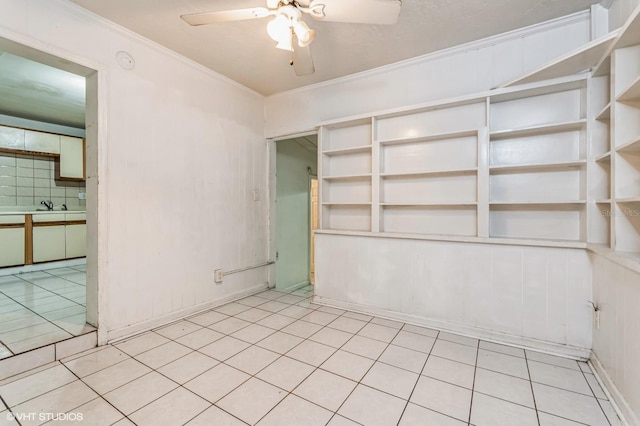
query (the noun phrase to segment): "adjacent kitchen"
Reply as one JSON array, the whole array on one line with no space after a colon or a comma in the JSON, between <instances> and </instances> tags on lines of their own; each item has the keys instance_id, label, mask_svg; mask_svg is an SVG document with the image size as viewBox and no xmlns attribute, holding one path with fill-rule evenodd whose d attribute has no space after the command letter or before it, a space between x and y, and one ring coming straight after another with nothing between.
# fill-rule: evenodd
<instances>
[{"instance_id":1,"label":"adjacent kitchen","mask_svg":"<svg viewBox=\"0 0 640 426\"><path fill-rule=\"evenodd\" d=\"M85 109L85 78L65 71L0 50L0 359L96 330L86 323L86 142L84 137Z\"/></svg>"}]
</instances>

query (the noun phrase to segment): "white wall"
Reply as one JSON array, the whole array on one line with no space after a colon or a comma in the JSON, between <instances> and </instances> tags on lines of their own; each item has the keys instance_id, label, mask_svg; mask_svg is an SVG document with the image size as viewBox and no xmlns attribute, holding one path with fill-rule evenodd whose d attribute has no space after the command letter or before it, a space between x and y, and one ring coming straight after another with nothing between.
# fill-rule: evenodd
<instances>
[{"instance_id":1,"label":"white wall","mask_svg":"<svg viewBox=\"0 0 640 426\"><path fill-rule=\"evenodd\" d=\"M612 30L616 29L622 26L630 15L640 4L640 0L613 0L609 9L609 29Z\"/></svg>"},{"instance_id":2,"label":"white wall","mask_svg":"<svg viewBox=\"0 0 640 426\"><path fill-rule=\"evenodd\" d=\"M311 174L317 175L317 154L308 150L292 140L276 141L277 156L276 161L277 227L276 225L278 258L276 262L276 288L285 289L308 283L310 271L310 215L309 180L310 173L306 170L311 167Z\"/></svg>"},{"instance_id":3,"label":"white wall","mask_svg":"<svg viewBox=\"0 0 640 426\"><path fill-rule=\"evenodd\" d=\"M600 328L594 328L593 351L596 358L596 365L603 369L614 386L608 385L609 389L614 391L614 395L627 420L633 425L640 425L640 336L640 272L627 269L599 254L592 254L594 297L600 308ZM622 401L618 390L625 397Z\"/></svg>"},{"instance_id":4,"label":"white wall","mask_svg":"<svg viewBox=\"0 0 640 426\"><path fill-rule=\"evenodd\" d=\"M0 36L79 62L99 70L100 164L98 211L91 211L93 221L99 212L100 280L102 299L100 316L101 328L108 330L111 338L147 327L265 283L267 276L265 268L227 276L221 286L214 285L212 273L215 268L231 269L253 265L267 260L267 220L266 197L253 201L253 189L266 195L266 145L263 138L263 97L179 56L103 20L64 0L0 0ZM131 53L137 63L134 71L125 71L116 64L115 53L121 50Z\"/></svg>"},{"instance_id":5,"label":"white wall","mask_svg":"<svg viewBox=\"0 0 640 426\"><path fill-rule=\"evenodd\" d=\"M314 129L320 122L355 115L362 114L483 91L504 83L588 42L590 38L590 14L586 12L547 23L418 58L409 61L344 78L273 95L266 98L267 123L266 132L270 138Z\"/></svg>"},{"instance_id":6,"label":"white wall","mask_svg":"<svg viewBox=\"0 0 640 426\"><path fill-rule=\"evenodd\" d=\"M587 301L591 299L591 280L589 260L585 250L575 249L511 246L359 236L346 236L316 233L316 296L328 303L345 302L361 309L386 311L390 315L409 321L483 337L576 356L588 357L591 344L591 311Z\"/></svg>"}]
</instances>

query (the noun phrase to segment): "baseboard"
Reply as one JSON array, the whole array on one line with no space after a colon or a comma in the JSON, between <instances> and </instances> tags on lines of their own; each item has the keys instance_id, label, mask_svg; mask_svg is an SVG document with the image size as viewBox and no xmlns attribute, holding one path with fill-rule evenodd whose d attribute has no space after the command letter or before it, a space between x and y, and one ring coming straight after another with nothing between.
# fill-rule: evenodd
<instances>
[{"instance_id":1,"label":"baseboard","mask_svg":"<svg viewBox=\"0 0 640 426\"><path fill-rule=\"evenodd\" d=\"M164 316L145 321L128 326L113 330L107 331L107 343L112 343L159 327L181 319L222 305L263 291L268 288L266 283L262 283L248 289L240 291L218 299L176 311Z\"/></svg>"},{"instance_id":2,"label":"baseboard","mask_svg":"<svg viewBox=\"0 0 640 426\"><path fill-rule=\"evenodd\" d=\"M291 292L304 287L310 284L310 280L306 280L292 285L283 289L275 287L274 289L278 291L289 292Z\"/></svg>"},{"instance_id":3,"label":"baseboard","mask_svg":"<svg viewBox=\"0 0 640 426\"><path fill-rule=\"evenodd\" d=\"M313 302L319 304L354 311L420 326L427 327L497 343L568 358L584 361L588 360L591 353L590 349L557 344L482 329L476 327L435 320L415 315L406 314L374 307L314 295Z\"/></svg>"},{"instance_id":4,"label":"baseboard","mask_svg":"<svg viewBox=\"0 0 640 426\"><path fill-rule=\"evenodd\" d=\"M633 411L626 400L609 375L604 366L595 353L592 353L589 363L596 377L619 417L621 418L623 425L636 426L640 426L640 420Z\"/></svg>"}]
</instances>

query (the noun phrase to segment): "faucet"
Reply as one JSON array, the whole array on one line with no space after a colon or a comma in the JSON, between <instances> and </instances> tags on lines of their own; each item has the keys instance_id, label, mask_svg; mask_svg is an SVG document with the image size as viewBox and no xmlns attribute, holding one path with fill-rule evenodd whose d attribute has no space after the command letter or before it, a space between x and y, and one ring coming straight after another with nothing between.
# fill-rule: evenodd
<instances>
[{"instance_id":1,"label":"faucet","mask_svg":"<svg viewBox=\"0 0 640 426\"><path fill-rule=\"evenodd\" d=\"M66 204L62 204L62 209L63 211L67 211L68 209Z\"/></svg>"},{"instance_id":2,"label":"faucet","mask_svg":"<svg viewBox=\"0 0 640 426\"><path fill-rule=\"evenodd\" d=\"M45 200L41 201L41 205L42 205L46 206L48 211L53 211L53 202L51 201L43 201Z\"/></svg>"}]
</instances>

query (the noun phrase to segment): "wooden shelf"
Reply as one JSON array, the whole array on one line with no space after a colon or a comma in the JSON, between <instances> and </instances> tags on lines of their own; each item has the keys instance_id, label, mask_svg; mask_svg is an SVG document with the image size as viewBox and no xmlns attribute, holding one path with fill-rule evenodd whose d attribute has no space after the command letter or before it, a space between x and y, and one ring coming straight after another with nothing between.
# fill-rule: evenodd
<instances>
[{"instance_id":1,"label":"wooden shelf","mask_svg":"<svg viewBox=\"0 0 640 426\"><path fill-rule=\"evenodd\" d=\"M366 146L362 146L349 148L338 149L323 151L323 154L329 156L345 155L370 152L372 148L370 144Z\"/></svg>"},{"instance_id":2,"label":"wooden shelf","mask_svg":"<svg viewBox=\"0 0 640 426\"><path fill-rule=\"evenodd\" d=\"M537 163L516 165L490 166L490 173L492 174L513 172L536 171L544 171L556 169L569 169L582 167L586 165L586 160L581 160L577 161L571 162L547 163Z\"/></svg>"},{"instance_id":3,"label":"wooden shelf","mask_svg":"<svg viewBox=\"0 0 640 426\"><path fill-rule=\"evenodd\" d=\"M623 26L619 34L614 46L616 49L628 47L634 45L640 44L640 8L636 8L632 15L629 18Z\"/></svg>"},{"instance_id":4,"label":"wooden shelf","mask_svg":"<svg viewBox=\"0 0 640 426\"><path fill-rule=\"evenodd\" d=\"M585 119L575 121L542 125L541 125L518 129L511 129L498 131L490 133L490 139L495 140L530 136L542 134L557 133L579 130L585 127L586 123Z\"/></svg>"},{"instance_id":5,"label":"wooden shelf","mask_svg":"<svg viewBox=\"0 0 640 426\"><path fill-rule=\"evenodd\" d=\"M357 174L356 175L352 175L330 176L323 176L323 179L328 181L333 180L363 180L369 178L371 178L372 174Z\"/></svg>"},{"instance_id":6,"label":"wooden shelf","mask_svg":"<svg viewBox=\"0 0 640 426\"><path fill-rule=\"evenodd\" d=\"M551 205L579 205L586 204L586 200L564 200L560 201L490 201L489 204L499 206L507 206L511 205L516 206L520 205L525 206L533 206L540 205L538 206Z\"/></svg>"},{"instance_id":7,"label":"wooden shelf","mask_svg":"<svg viewBox=\"0 0 640 426\"><path fill-rule=\"evenodd\" d=\"M623 153L640 154L640 136L638 136L638 137L626 143L625 143L618 147L616 149L617 152Z\"/></svg>"},{"instance_id":8,"label":"wooden shelf","mask_svg":"<svg viewBox=\"0 0 640 426\"><path fill-rule=\"evenodd\" d=\"M623 102L636 102L640 101L640 76L634 80L631 85L621 92L617 99L618 101Z\"/></svg>"},{"instance_id":9,"label":"wooden shelf","mask_svg":"<svg viewBox=\"0 0 640 426\"><path fill-rule=\"evenodd\" d=\"M595 158L595 161L598 162L610 162L611 160L611 152L609 151Z\"/></svg>"},{"instance_id":10,"label":"wooden shelf","mask_svg":"<svg viewBox=\"0 0 640 426\"><path fill-rule=\"evenodd\" d=\"M431 203L411 202L404 202L402 203L380 203L381 206L386 207L462 207L466 206L469 207L473 207L477 206L477 202L467 202L447 203L435 202Z\"/></svg>"},{"instance_id":11,"label":"wooden shelf","mask_svg":"<svg viewBox=\"0 0 640 426\"><path fill-rule=\"evenodd\" d=\"M406 144L435 141L458 138L475 136L479 135L477 130L468 130L466 131L454 132L438 134L420 137L395 139L379 141L380 145L384 146L402 144Z\"/></svg>"},{"instance_id":12,"label":"wooden shelf","mask_svg":"<svg viewBox=\"0 0 640 426\"><path fill-rule=\"evenodd\" d=\"M478 168L471 168L467 169L444 170L438 171L418 171L414 172L394 173L380 173L380 177L385 178L403 178L439 176L444 176L467 175L471 175L477 173Z\"/></svg>"},{"instance_id":13,"label":"wooden shelf","mask_svg":"<svg viewBox=\"0 0 640 426\"><path fill-rule=\"evenodd\" d=\"M323 202L322 205L325 206L371 206L372 202Z\"/></svg>"},{"instance_id":14,"label":"wooden shelf","mask_svg":"<svg viewBox=\"0 0 640 426\"><path fill-rule=\"evenodd\" d=\"M606 122L610 121L611 113L611 103L608 103L598 114L596 117L596 120L604 122Z\"/></svg>"},{"instance_id":15,"label":"wooden shelf","mask_svg":"<svg viewBox=\"0 0 640 426\"><path fill-rule=\"evenodd\" d=\"M628 198L619 198L615 200L616 202L621 203L640 203L640 197L630 197Z\"/></svg>"}]
</instances>

